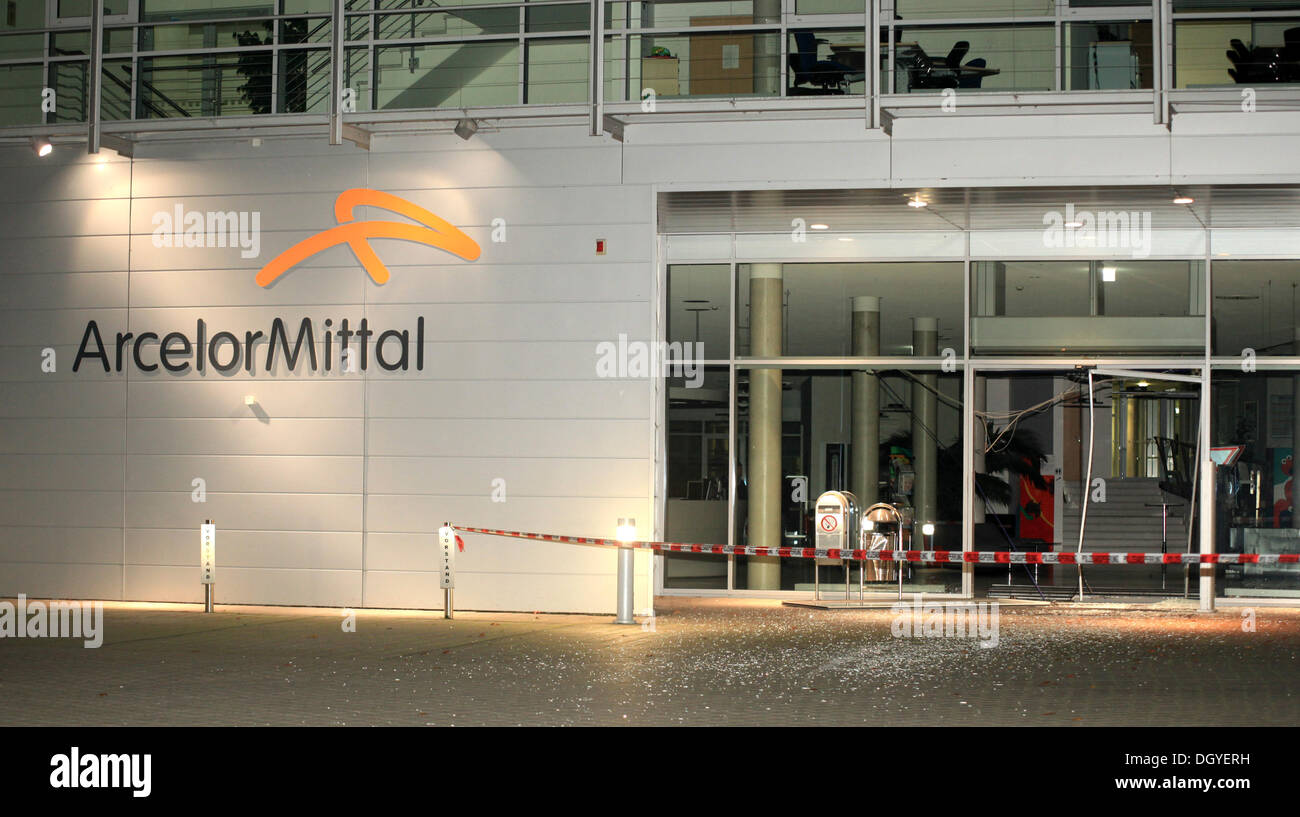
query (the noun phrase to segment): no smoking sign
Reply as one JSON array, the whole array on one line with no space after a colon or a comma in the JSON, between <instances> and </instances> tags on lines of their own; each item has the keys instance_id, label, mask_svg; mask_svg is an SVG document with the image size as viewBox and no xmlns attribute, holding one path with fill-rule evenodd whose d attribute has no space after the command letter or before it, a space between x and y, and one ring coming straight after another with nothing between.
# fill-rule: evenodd
<instances>
[{"instance_id":1,"label":"no smoking sign","mask_svg":"<svg viewBox=\"0 0 1300 817\"><path fill-rule=\"evenodd\" d=\"M821 517L819 525L822 531L829 533L833 532L838 528L839 524L838 516L832 514L828 514Z\"/></svg>"}]
</instances>

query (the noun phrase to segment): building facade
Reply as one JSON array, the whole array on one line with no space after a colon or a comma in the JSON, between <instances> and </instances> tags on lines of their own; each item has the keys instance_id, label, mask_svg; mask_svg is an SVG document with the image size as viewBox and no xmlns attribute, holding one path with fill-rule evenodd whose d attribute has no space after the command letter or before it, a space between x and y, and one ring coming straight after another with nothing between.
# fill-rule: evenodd
<instances>
[{"instance_id":1,"label":"building facade","mask_svg":"<svg viewBox=\"0 0 1300 817\"><path fill-rule=\"evenodd\" d=\"M809 541L810 501L831 488L906 506L944 548L1297 552L1290 484L1300 365L1300 4L1165 0L1144 6L1011 0L992 6L952 0L420 4L409 0L10 2L0 30L0 215L5 239L0 457L0 594L162 601L198 601L197 526L218 524L218 603L438 608L437 529L442 523L606 537L630 517L644 539L776 546ZM605 549L468 535L458 563L458 604L471 610L613 611L615 554ZM812 565L742 556L637 555L637 611L649 612L655 593L807 596ZM1300 594L1296 573L1248 566L1187 587L1230 599ZM1065 584L1073 575L985 576L966 570L913 569L902 586L933 595L972 595L987 582ZM1097 587L1181 592L1182 570L1114 568L1089 574ZM1212 448L1241 447L1221 473L1204 466ZM892 576L850 576L886 593Z\"/></svg>"}]
</instances>

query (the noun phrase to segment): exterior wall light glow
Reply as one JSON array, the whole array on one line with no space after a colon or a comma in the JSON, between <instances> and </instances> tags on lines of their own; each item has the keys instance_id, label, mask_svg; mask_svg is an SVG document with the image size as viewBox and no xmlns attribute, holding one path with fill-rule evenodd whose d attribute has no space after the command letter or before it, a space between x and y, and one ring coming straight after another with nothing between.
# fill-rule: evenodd
<instances>
[{"instance_id":1,"label":"exterior wall light glow","mask_svg":"<svg viewBox=\"0 0 1300 817\"><path fill-rule=\"evenodd\" d=\"M244 398L244 402L246 406L252 406L256 405L257 401L255 395L246 395Z\"/></svg>"},{"instance_id":2,"label":"exterior wall light glow","mask_svg":"<svg viewBox=\"0 0 1300 817\"><path fill-rule=\"evenodd\" d=\"M1195 199L1193 197L1182 195L1177 195L1172 200L1174 204L1186 205L1194 203Z\"/></svg>"},{"instance_id":3,"label":"exterior wall light glow","mask_svg":"<svg viewBox=\"0 0 1300 817\"><path fill-rule=\"evenodd\" d=\"M616 538L621 542L633 542L637 541L637 533L636 522L634 518L619 518L617 528Z\"/></svg>"},{"instance_id":4,"label":"exterior wall light glow","mask_svg":"<svg viewBox=\"0 0 1300 817\"><path fill-rule=\"evenodd\" d=\"M908 206L915 208L922 208L926 207L928 203L922 199L918 196L909 199Z\"/></svg>"},{"instance_id":5,"label":"exterior wall light glow","mask_svg":"<svg viewBox=\"0 0 1300 817\"><path fill-rule=\"evenodd\" d=\"M49 139L42 137L33 137L31 141L32 148L38 157L44 158L52 153L53 146Z\"/></svg>"},{"instance_id":6,"label":"exterior wall light glow","mask_svg":"<svg viewBox=\"0 0 1300 817\"><path fill-rule=\"evenodd\" d=\"M934 535L935 528L934 524L927 522L922 527L922 532L926 537Z\"/></svg>"},{"instance_id":7,"label":"exterior wall light glow","mask_svg":"<svg viewBox=\"0 0 1300 817\"><path fill-rule=\"evenodd\" d=\"M810 229L817 230L829 230L829 225L822 223L815 223L810 225L809 224Z\"/></svg>"},{"instance_id":8,"label":"exterior wall light glow","mask_svg":"<svg viewBox=\"0 0 1300 817\"><path fill-rule=\"evenodd\" d=\"M1117 268L1113 267L1102 267L1101 272L1102 282L1115 282L1116 280Z\"/></svg>"}]
</instances>

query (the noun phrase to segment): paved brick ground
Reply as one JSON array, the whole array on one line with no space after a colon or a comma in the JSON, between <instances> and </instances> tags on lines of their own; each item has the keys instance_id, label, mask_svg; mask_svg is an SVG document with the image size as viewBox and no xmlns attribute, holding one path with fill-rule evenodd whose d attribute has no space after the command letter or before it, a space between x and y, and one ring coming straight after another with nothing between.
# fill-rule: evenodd
<instances>
[{"instance_id":1,"label":"paved brick ground","mask_svg":"<svg viewBox=\"0 0 1300 817\"><path fill-rule=\"evenodd\" d=\"M1043 725L1300 724L1300 610L1259 608L1254 633L1243 632L1240 610L1213 614L1002 606L998 646L984 649L968 638L892 638L889 610L832 612L781 607L769 602L663 600L652 628L617 627L603 617L464 614L452 622L430 614L361 611L356 633L342 632L338 611L228 607L206 616L189 608L108 607L103 648L91 651L70 640L0 638L0 724L319 725L360 724L911 725L1010 724Z\"/></svg>"}]
</instances>

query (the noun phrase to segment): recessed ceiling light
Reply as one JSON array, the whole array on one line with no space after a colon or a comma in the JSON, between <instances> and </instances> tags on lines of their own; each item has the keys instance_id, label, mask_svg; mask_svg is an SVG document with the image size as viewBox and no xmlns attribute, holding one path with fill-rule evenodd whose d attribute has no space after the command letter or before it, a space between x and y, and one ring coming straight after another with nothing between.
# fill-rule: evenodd
<instances>
[{"instance_id":1,"label":"recessed ceiling light","mask_svg":"<svg viewBox=\"0 0 1300 817\"><path fill-rule=\"evenodd\" d=\"M1139 380L1137 386L1141 388L1145 388L1149 386L1149 382L1144 380Z\"/></svg>"},{"instance_id":2,"label":"recessed ceiling light","mask_svg":"<svg viewBox=\"0 0 1300 817\"><path fill-rule=\"evenodd\" d=\"M1176 195L1172 200L1174 204L1186 205L1194 203L1195 199L1193 197L1182 195Z\"/></svg>"},{"instance_id":3,"label":"recessed ceiling light","mask_svg":"<svg viewBox=\"0 0 1300 817\"><path fill-rule=\"evenodd\" d=\"M816 230L829 230L829 225L822 223L815 223L810 225L809 225L811 229Z\"/></svg>"}]
</instances>

